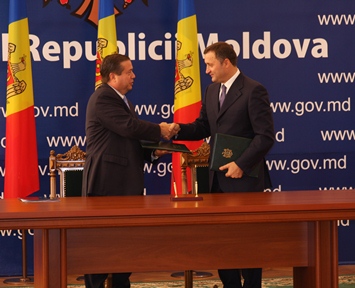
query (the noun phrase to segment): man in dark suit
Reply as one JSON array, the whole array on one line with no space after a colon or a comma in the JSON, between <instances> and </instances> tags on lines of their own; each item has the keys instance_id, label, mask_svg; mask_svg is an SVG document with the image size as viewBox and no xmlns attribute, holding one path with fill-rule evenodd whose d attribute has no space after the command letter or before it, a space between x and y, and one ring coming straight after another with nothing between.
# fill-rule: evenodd
<instances>
[{"instance_id":1,"label":"man in dark suit","mask_svg":"<svg viewBox=\"0 0 355 288\"><path fill-rule=\"evenodd\" d=\"M237 67L237 56L232 46L224 42L217 42L206 48L204 52L204 59L206 66L206 73L210 75L213 83L208 86L205 93L199 117L193 123L185 124L176 124L171 127L173 133L179 132L176 139L181 140L198 140L211 136L210 143L214 143L215 134L220 133L253 139L251 143L237 160L220 167L218 172L210 170L209 174L210 188L211 192L229 192L262 191L271 185L268 172L264 158L274 143L274 132L272 112L267 91L261 84L244 75ZM225 288L261 288L262 268L254 269L236 269L218 270L222 282ZM247 175L257 163L262 163L257 177L251 177ZM220 97L222 93L222 86L226 87L224 102L220 105ZM242 287L241 275L245 279Z\"/></svg>"},{"instance_id":2,"label":"man in dark suit","mask_svg":"<svg viewBox=\"0 0 355 288\"><path fill-rule=\"evenodd\" d=\"M167 138L169 134L169 127L167 123L156 124L138 119L133 106L126 98L126 94L132 89L135 77L132 63L128 57L120 54L113 54L105 57L101 66L102 85L92 94L88 102L86 114L86 160L83 175L83 188L82 192L84 196L107 196L130 195L143 195L144 185L144 173L143 169L144 161L153 161L167 152L158 150L143 150L139 140L159 141L161 137ZM85 274L85 285L89 288L103 288L108 274ZM113 273L112 279L113 288L130 288L129 277L131 273Z\"/></svg>"}]
</instances>

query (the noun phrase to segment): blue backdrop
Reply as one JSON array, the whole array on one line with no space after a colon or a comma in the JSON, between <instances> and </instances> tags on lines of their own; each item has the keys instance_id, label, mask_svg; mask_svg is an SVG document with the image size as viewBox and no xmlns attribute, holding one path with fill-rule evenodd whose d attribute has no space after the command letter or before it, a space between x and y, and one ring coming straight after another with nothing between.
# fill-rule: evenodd
<instances>
[{"instance_id":1,"label":"blue backdrop","mask_svg":"<svg viewBox=\"0 0 355 288\"><path fill-rule=\"evenodd\" d=\"M226 41L233 45L239 56L238 66L247 75L259 81L268 89L274 116L277 141L267 158L274 186L274 192L296 190L334 190L334 198L338 189L350 189L354 186L355 150L354 78L355 56L354 26L355 18L355 3L351 1L265 0L244 1L224 0L216 8L216 0L195 0L199 37L202 92L211 80L205 73L202 52L206 46L217 41ZM97 0L27 0L31 45L41 188L38 194L49 194L48 158L50 149L63 154L75 143L85 150L85 133L84 128L86 103L94 88L95 61L97 29L92 17L95 13L90 4ZM141 118L152 122L172 121L173 115L175 40L178 0L113 0L120 13L116 18L117 34L120 52L132 58L136 78L133 90L128 95ZM3 189L5 134L6 67L7 59L8 2L3 0L0 4L0 156L0 194ZM21 275L21 234L17 231L0 230L0 275ZM167 156L157 167L145 166L146 194L170 194L171 157ZM340 263L355 263L355 250L352 245L355 239L354 223L346 219L339 219L340 237ZM28 272L33 273L31 242L32 238L30 230Z\"/></svg>"}]
</instances>

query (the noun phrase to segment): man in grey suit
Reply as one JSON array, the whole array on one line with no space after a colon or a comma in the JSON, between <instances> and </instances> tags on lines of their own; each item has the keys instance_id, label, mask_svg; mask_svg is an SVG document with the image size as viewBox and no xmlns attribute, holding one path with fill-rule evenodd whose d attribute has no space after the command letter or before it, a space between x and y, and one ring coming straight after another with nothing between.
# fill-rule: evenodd
<instances>
[{"instance_id":1,"label":"man in grey suit","mask_svg":"<svg viewBox=\"0 0 355 288\"><path fill-rule=\"evenodd\" d=\"M84 196L108 196L143 195L144 185L144 173L143 169L144 161L154 161L159 157L166 153L166 151L154 150L146 150L141 147L140 140L145 140L158 142L161 137L167 138L169 134L169 127L167 123L156 124L138 119L131 102L127 100L126 95L132 89L135 77L131 60L126 55L114 54L105 57L101 66L102 85L92 94L88 102L86 114L86 160L83 175L83 185L82 192ZM103 288L108 274L85 274L85 285L89 288ZM130 288L129 277L131 273L113 273L112 279L113 288Z\"/></svg>"},{"instance_id":2,"label":"man in grey suit","mask_svg":"<svg viewBox=\"0 0 355 288\"><path fill-rule=\"evenodd\" d=\"M208 86L205 93L199 117L193 123L185 124L176 124L171 127L173 134L178 133L176 140L198 140L211 136L210 143L214 143L215 134L220 133L253 139L251 143L237 160L220 167L218 172L210 170L209 174L210 192L242 192L249 191L256 192L261 191L271 186L269 175L264 158L273 145L275 139L272 112L270 105L268 92L261 84L244 75L237 67L237 56L232 46L224 42L217 42L207 47L204 52L204 59L206 66L206 73L210 75L213 83ZM262 268L254 269L229 269L218 270L222 282L225 288L261 288ZM258 163L261 163L258 177L247 176ZM223 85L226 89L223 103L220 104ZM242 286L241 275L245 279Z\"/></svg>"}]
</instances>

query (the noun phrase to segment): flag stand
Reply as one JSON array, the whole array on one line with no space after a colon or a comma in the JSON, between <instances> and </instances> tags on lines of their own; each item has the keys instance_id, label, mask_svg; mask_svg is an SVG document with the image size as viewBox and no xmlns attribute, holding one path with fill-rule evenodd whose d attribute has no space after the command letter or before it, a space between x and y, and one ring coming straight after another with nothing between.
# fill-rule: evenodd
<instances>
[{"instance_id":1,"label":"flag stand","mask_svg":"<svg viewBox=\"0 0 355 288\"><path fill-rule=\"evenodd\" d=\"M204 278L213 276L213 274L209 272L203 272L190 270L186 270L183 272L176 272L171 274L171 277L181 278L184 277L185 283L185 288L193 288L193 278ZM173 186L174 190L174 197L171 197L171 201L200 201L204 199L198 195L198 188L197 181L195 181L195 193L197 194L183 194L180 198L177 193L177 189L174 174L172 171ZM186 183L183 189L185 191L187 190ZM185 183L185 181L182 182Z\"/></svg>"},{"instance_id":2,"label":"flag stand","mask_svg":"<svg viewBox=\"0 0 355 288\"><path fill-rule=\"evenodd\" d=\"M187 188L186 181L183 181L183 185L185 185L185 187L183 187L183 193L185 192L186 194L178 194L177 189L174 173L173 171L172 174L173 186L174 192L174 196L171 196L170 199L172 201L199 201L203 200L203 197L199 196L198 193L198 185L196 180L195 183L195 194L188 194L184 191L187 191Z\"/></svg>"},{"instance_id":3,"label":"flag stand","mask_svg":"<svg viewBox=\"0 0 355 288\"><path fill-rule=\"evenodd\" d=\"M3 283L11 285L23 285L24 283L28 284L32 284L34 283L34 279L30 277L27 276L27 258L26 239L26 232L23 228L22 231L22 277L16 278L5 279L3 282Z\"/></svg>"},{"instance_id":4,"label":"flag stand","mask_svg":"<svg viewBox=\"0 0 355 288\"><path fill-rule=\"evenodd\" d=\"M209 277L213 276L213 274L209 272L203 272L190 270L186 270L183 272L176 272L171 274L171 277L184 277L185 281L185 288L193 288L193 278L202 278ZM175 180L174 173L172 173L173 183L174 192L174 196L170 198L172 202L173 201L199 201L203 200L203 197L199 196L198 193L198 189L197 180L195 183L195 193L197 194L183 194L179 196L177 193L177 189ZM186 191L188 187L184 187L185 192Z\"/></svg>"}]
</instances>

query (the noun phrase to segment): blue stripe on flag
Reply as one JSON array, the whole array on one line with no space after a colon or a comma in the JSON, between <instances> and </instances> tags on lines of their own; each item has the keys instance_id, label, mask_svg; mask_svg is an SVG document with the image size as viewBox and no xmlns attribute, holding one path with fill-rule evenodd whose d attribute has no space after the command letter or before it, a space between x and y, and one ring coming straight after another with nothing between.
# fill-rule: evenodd
<instances>
[{"instance_id":1,"label":"blue stripe on flag","mask_svg":"<svg viewBox=\"0 0 355 288\"><path fill-rule=\"evenodd\" d=\"M195 15L196 13L195 14L194 0L179 0L178 11L178 21L183 20L181 19L186 18Z\"/></svg>"},{"instance_id":2,"label":"blue stripe on flag","mask_svg":"<svg viewBox=\"0 0 355 288\"><path fill-rule=\"evenodd\" d=\"M109 16L114 15L114 8L113 1L111 0L100 0L99 7L99 20L105 18Z\"/></svg>"},{"instance_id":3,"label":"blue stripe on flag","mask_svg":"<svg viewBox=\"0 0 355 288\"><path fill-rule=\"evenodd\" d=\"M10 0L9 5L9 23L17 22L18 21L22 19L27 18L27 11L26 4L26 0Z\"/></svg>"}]
</instances>

